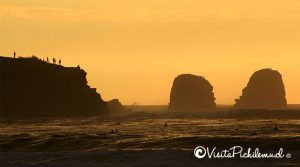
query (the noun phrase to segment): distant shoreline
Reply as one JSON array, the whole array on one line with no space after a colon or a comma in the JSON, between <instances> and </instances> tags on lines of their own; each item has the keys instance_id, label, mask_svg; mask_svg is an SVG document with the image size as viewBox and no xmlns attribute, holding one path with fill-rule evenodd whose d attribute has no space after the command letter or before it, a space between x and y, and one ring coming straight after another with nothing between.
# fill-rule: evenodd
<instances>
[{"instance_id":1,"label":"distant shoreline","mask_svg":"<svg viewBox=\"0 0 300 167\"><path fill-rule=\"evenodd\" d=\"M133 110L145 109L153 111L165 109L168 109L168 105L125 105L123 106L127 108L128 109L135 109ZM232 109L233 108L233 104L229 105L231 104L226 105L228 104L220 104L218 105L217 103L216 110ZM283 110L300 110L300 104L288 104L288 108ZM252 109L248 109L246 110L250 110ZM236 110L238 109L233 109ZM264 110L263 108L262 110Z\"/></svg>"}]
</instances>

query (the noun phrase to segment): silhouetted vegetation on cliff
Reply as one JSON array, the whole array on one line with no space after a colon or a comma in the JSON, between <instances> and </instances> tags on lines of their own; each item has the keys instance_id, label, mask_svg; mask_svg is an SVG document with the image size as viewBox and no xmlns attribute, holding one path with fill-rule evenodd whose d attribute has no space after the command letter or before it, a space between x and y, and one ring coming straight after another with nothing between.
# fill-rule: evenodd
<instances>
[{"instance_id":1,"label":"silhouetted vegetation on cliff","mask_svg":"<svg viewBox=\"0 0 300 167\"><path fill-rule=\"evenodd\" d=\"M78 67L65 67L58 65L52 64L42 61L35 57L27 58L14 58L0 57L1 89L1 117L40 117L63 116L93 116L108 112L107 106L95 89L91 88L87 85L86 72Z\"/></svg>"}]
</instances>

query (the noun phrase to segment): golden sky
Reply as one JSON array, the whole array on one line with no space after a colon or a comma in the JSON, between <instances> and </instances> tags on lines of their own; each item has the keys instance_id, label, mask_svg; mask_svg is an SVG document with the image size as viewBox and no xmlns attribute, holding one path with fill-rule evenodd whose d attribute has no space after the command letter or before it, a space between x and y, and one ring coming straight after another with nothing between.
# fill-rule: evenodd
<instances>
[{"instance_id":1,"label":"golden sky","mask_svg":"<svg viewBox=\"0 0 300 167\"><path fill-rule=\"evenodd\" d=\"M70 66L77 66L78 64L87 71L88 80L91 87L96 87L98 91L105 100L119 98L123 104L131 104L135 101L139 104L167 104L169 100L169 95L174 77L183 73L202 75L209 80L214 87L215 96L217 104L233 104L247 83L252 73L258 69L270 67L280 71L283 77L286 88L288 104L300 103L300 0L294 0L83 0L0 0L0 55L11 56L14 50L19 55L36 55L41 58L50 57L55 57L62 60L63 65Z\"/></svg>"}]
</instances>

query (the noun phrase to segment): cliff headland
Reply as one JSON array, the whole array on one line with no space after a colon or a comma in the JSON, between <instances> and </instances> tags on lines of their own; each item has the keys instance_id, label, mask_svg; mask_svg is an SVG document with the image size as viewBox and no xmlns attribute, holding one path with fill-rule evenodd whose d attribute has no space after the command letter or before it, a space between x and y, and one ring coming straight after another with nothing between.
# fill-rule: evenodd
<instances>
[{"instance_id":1,"label":"cliff headland","mask_svg":"<svg viewBox=\"0 0 300 167\"><path fill-rule=\"evenodd\" d=\"M70 116L94 116L107 113L108 109L106 103L102 100L101 95L97 93L95 88L92 88L88 85L86 77L87 73L78 66L76 67L66 67L59 65L46 62L41 60L36 57L24 58L15 58L1 57L0 55L0 78L1 84L0 88L1 92L1 117L5 118L8 117L51 117L55 116L59 117Z\"/></svg>"}]
</instances>

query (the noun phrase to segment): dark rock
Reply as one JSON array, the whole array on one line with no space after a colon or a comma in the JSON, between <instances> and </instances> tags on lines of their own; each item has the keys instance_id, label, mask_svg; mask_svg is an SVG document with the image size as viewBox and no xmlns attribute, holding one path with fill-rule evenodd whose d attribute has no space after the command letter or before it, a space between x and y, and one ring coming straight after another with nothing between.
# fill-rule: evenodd
<instances>
[{"instance_id":1,"label":"dark rock","mask_svg":"<svg viewBox=\"0 0 300 167\"><path fill-rule=\"evenodd\" d=\"M263 69L254 73L251 77L247 85L243 90L242 92L242 96L238 99L235 100L236 102L234 106L235 108L244 109L283 109L287 107L287 104L284 85L281 74L277 71L270 69Z\"/></svg>"},{"instance_id":2,"label":"dark rock","mask_svg":"<svg viewBox=\"0 0 300 167\"><path fill-rule=\"evenodd\" d=\"M173 83L170 96L169 110L174 111L192 111L204 109L212 109L216 107L216 105L212 85L203 77L190 74L183 74L176 77Z\"/></svg>"},{"instance_id":3,"label":"dark rock","mask_svg":"<svg viewBox=\"0 0 300 167\"><path fill-rule=\"evenodd\" d=\"M114 99L107 102L107 104L108 108L110 112L120 112L125 111L125 109L123 105L122 105L118 99Z\"/></svg>"},{"instance_id":4,"label":"dark rock","mask_svg":"<svg viewBox=\"0 0 300 167\"><path fill-rule=\"evenodd\" d=\"M108 112L106 104L98 93L87 85L86 72L80 68L72 67L65 67L58 65L52 64L42 61L35 57L29 58L14 58L0 57L1 90L1 117L42 117L65 116L93 116Z\"/></svg>"}]
</instances>

